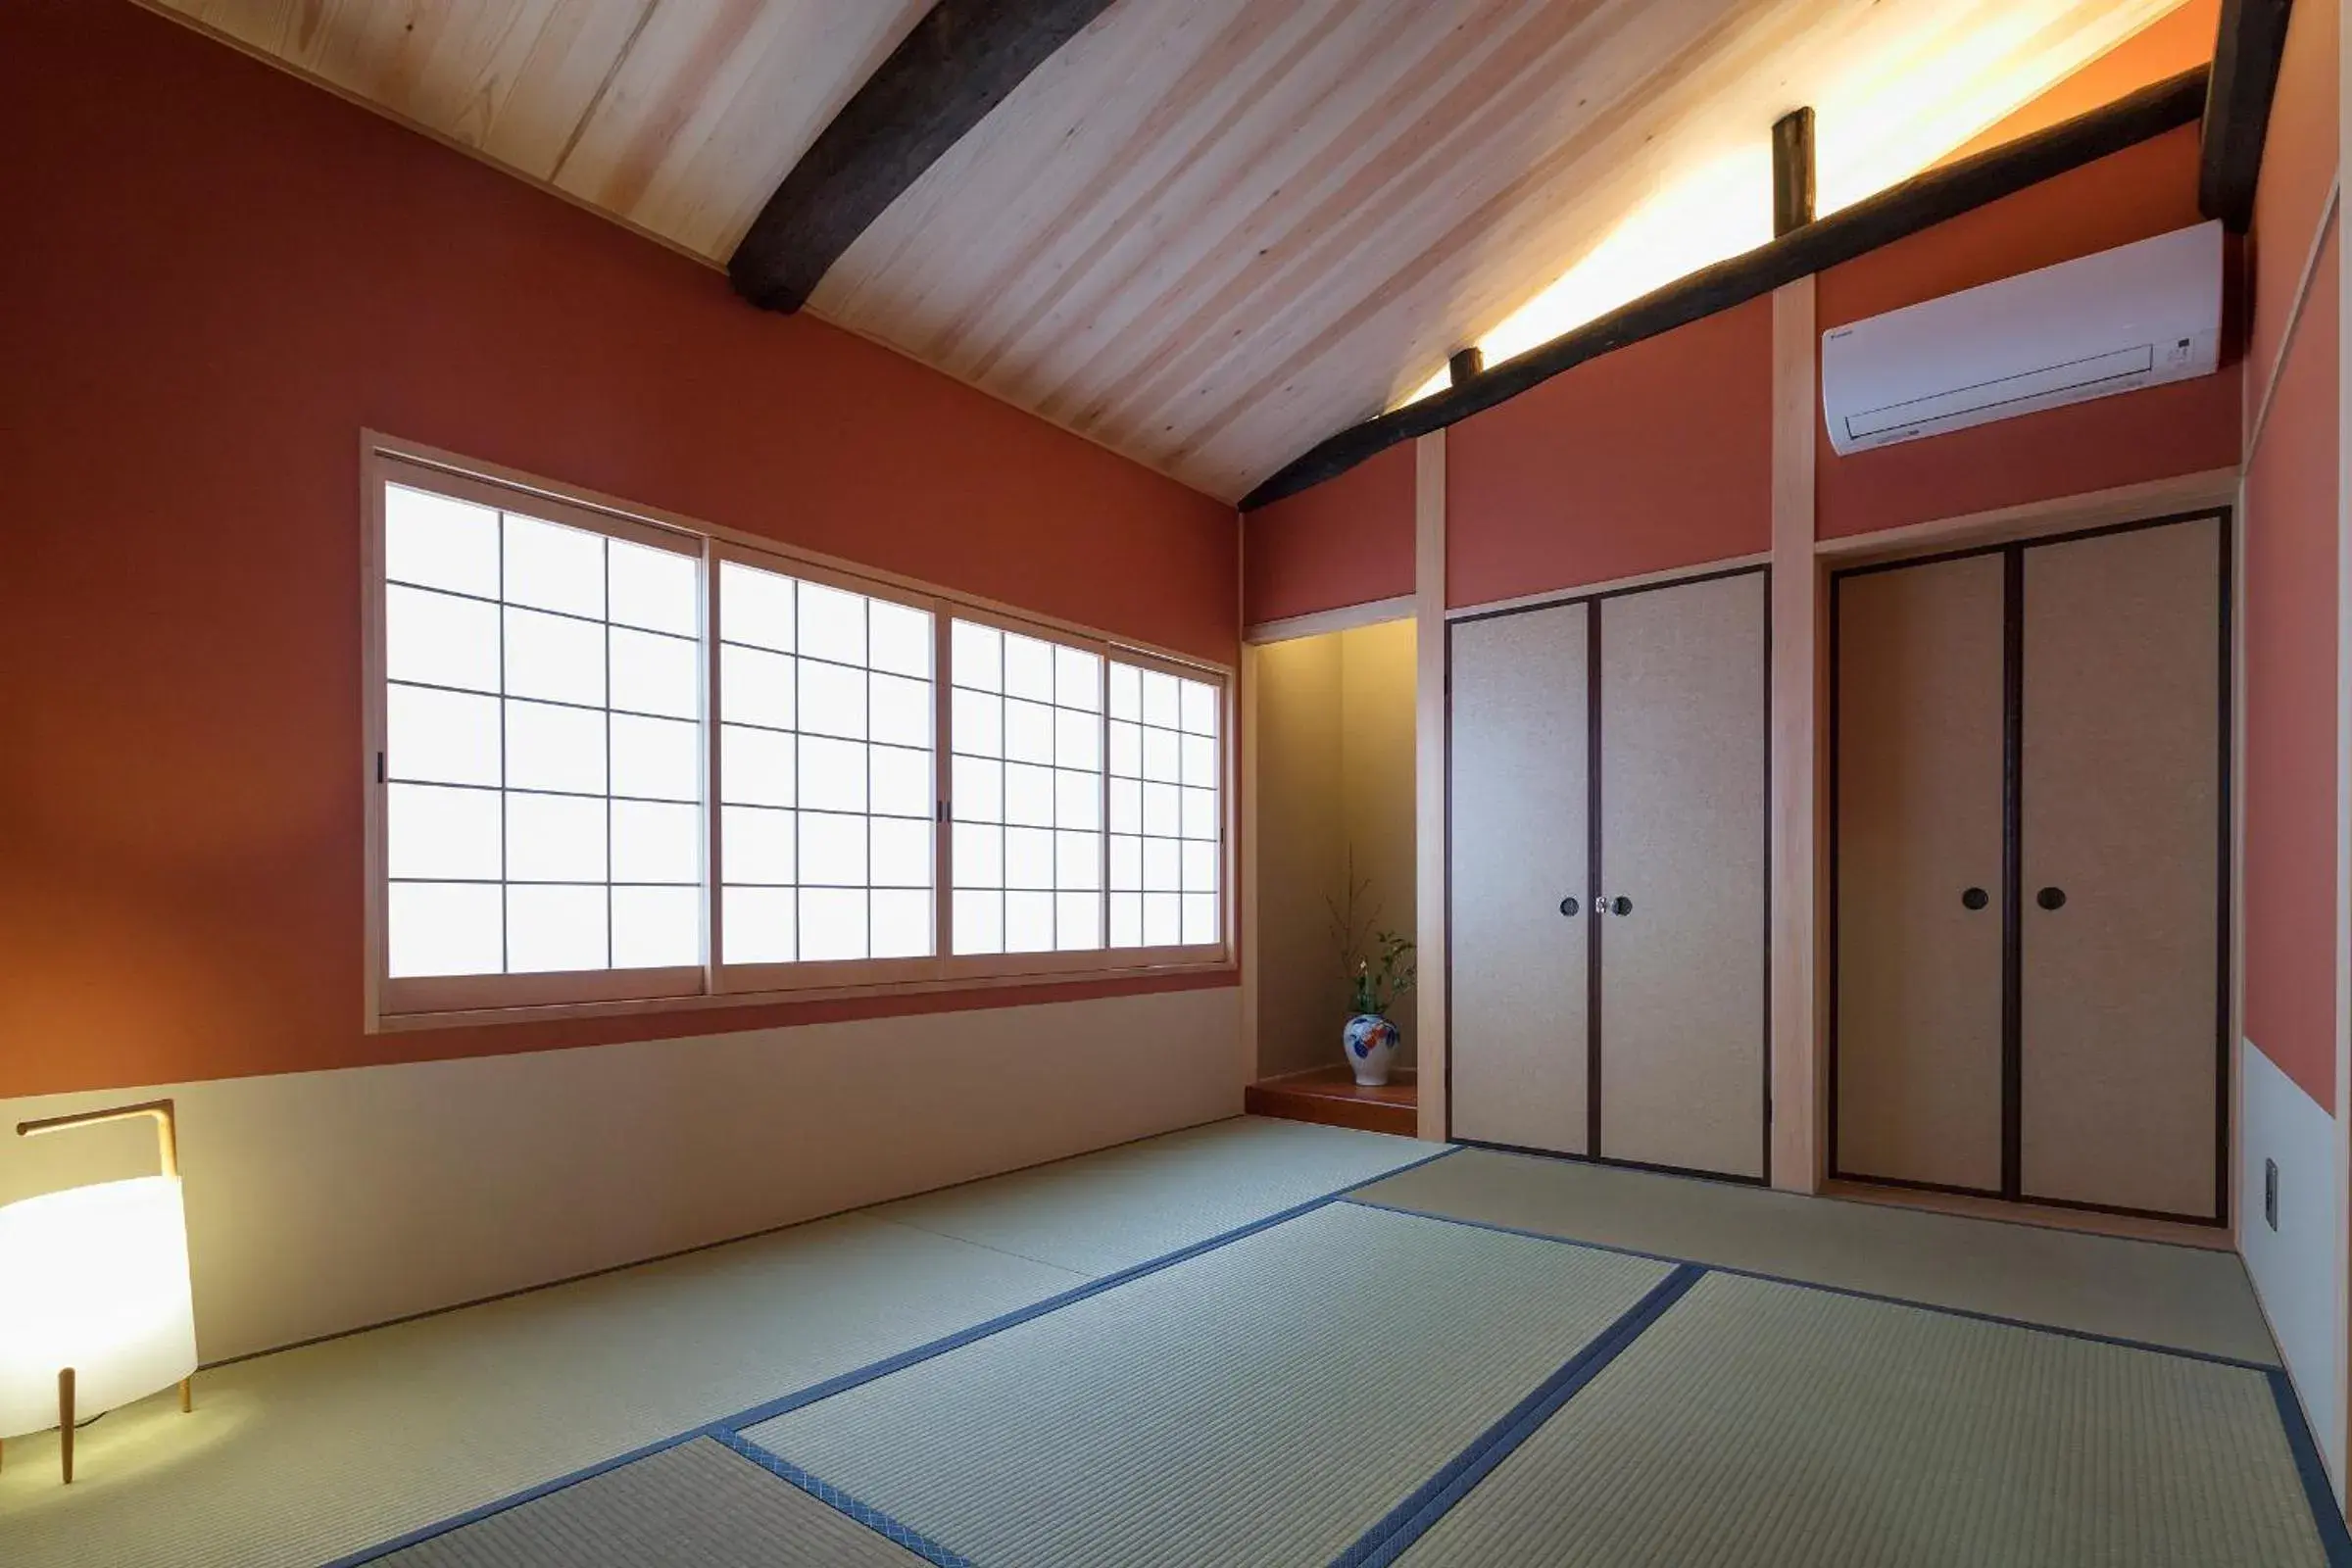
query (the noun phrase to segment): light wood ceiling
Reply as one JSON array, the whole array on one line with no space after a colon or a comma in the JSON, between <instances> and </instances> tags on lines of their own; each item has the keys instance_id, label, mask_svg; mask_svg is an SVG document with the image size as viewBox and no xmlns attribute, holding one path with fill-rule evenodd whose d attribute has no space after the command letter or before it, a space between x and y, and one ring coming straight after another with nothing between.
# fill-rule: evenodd
<instances>
[{"instance_id":1,"label":"light wood ceiling","mask_svg":"<svg viewBox=\"0 0 2352 1568\"><path fill-rule=\"evenodd\" d=\"M1787 108L1821 106L1825 195L1839 148L1904 146L1910 173L2180 3L2177 0L1118 0L915 182L837 263L808 303L811 311L1228 500L1326 435L1381 410L1544 290L1624 221L1689 176L1754 153ZM260 52L715 263L722 263L783 174L924 12L927 0L154 0Z\"/></svg>"}]
</instances>

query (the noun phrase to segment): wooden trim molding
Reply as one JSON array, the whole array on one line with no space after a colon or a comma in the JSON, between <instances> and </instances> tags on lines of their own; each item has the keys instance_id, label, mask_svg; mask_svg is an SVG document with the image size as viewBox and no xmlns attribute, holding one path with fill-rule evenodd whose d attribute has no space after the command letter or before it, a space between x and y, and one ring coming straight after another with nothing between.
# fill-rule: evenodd
<instances>
[{"instance_id":1,"label":"wooden trim molding","mask_svg":"<svg viewBox=\"0 0 2352 1568\"><path fill-rule=\"evenodd\" d=\"M1467 606L1449 607L1445 613L1447 621L1458 621L1628 592L1702 576L1715 576L1749 567L1771 564L1776 557L1768 550L1523 595Z\"/></svg>"},{"instance_id":2,"label":"wooden trim molding","mask_svg":"<svg viewBox=\"0 0 2352 1568\"><path fill-rule=\"evenodd\" d=\"M1328 438L1258 485L1240 504L1252 511L1331 478L1393 445L1436 431L1507 400L1584 362L1745 303L1790 283L2194 121L2205 104L2208 71L2200 67L2128 95L2114 103L1958 162L1935 169L1734 258L1699 270L1438 394L1375 416Z\"/></svg>"},{"instance_id":3,"label":"wooden trim molding","mask_svg":"<svg viewBox=\"0 0 2352 1568\"><path fill-rule=\"evenodd\" d=\"M2221 219L2230 233L2245 233L2250 225L2267 128L2285 42L2292 0L2223 0L2209 89L2202 114L2199 208L2207 219Z\"/></svg>"},{"instance_id":4,"label":"wooden trim molding","mask_svg":"<svg viewBox=\"0 0 2352 1568\"><path fill-rule=\"evenodd\" d=\"M1409 594L1381 600L1251 624L1244 628L1243 641L1250 645L1262 645L1414 618L1418 596Z\"/></svg>"},{"instance_id":5,"label":"wooden trim molding","mask_svg":"<svg viewBox=\"0 0 2352 1568\"><path fill-rule=\"evenodd\" d=\"M790 313L804 305L831 266L886 209L1050 57L1105 10L1110 0L939 0L817 137L772 194L729 260L728 274L739 295L764 309Z\"/></svg>"},{"instance_id":6,"label":"wooden trim molding","mask_svg":"<svg viewBox=\"0 0 2352 1568\"><path fill-rule=\"evenodd\" d=\"M1419 1137L1444 1142L1448 1136L1448 956L1447 642L1446 605L1446 495L1445 433L1441 429L1416 440L1415 705L1416 930L1416 1044Z\"/></svg>"},{"instance_id":7,"label":"wooden trim molding","mask_svg":"<svg viewBox=\"0 0 2352 1568\"><path fill-rule=\"evenodd\" d=\"M1943 548L1967 548L2142 519L2160 514L2182 514L2236 505L2240 469L2230 467L2045 499L1998 509L1933 519L1897 528L1817 541L1813 553L1839 569L1908 557Z\"/></svg>"},{"instance_id":8,"label":"wooden trim molding","mask_svg":"<svg viewBox=\"0 0 2352 1568\"><path fill-rule=\"evenodd\" d=\"M1825 826L1826 602L1815 547L1816 313L1815 280L1809 276L1774 291L1774 326L1770 717L1771 1032L1770 1168L1775 1187L1816 1193L1824 1176L1827 1077L1824 1047L1826 930L1820 894L1827 841Z\"/></svg>"}]
</instances>

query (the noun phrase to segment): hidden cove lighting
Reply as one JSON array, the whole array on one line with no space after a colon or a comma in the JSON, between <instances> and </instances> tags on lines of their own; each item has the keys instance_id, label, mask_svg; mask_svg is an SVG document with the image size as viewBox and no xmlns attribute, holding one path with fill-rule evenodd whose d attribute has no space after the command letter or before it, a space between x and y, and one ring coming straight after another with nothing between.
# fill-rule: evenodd
<instances>
[{"instance_id":1,"label":"hidden cove lighting","mask_svg":"<svg viewBox=\"0 0 2352 1568\"><path fill-rule=\"evenodd\" d=\"M0 1440L58 1427L63 1482L73 1482L74 1423L178 1384L182 1412L192 1409L191 1377L197 1366L184 1202L177 1163L172 1102L165 1101L18 1124L24 1137L145 1115L157 1121L161 1174L66 1189L0 1206Z\"/></svg>"}]
</instances>

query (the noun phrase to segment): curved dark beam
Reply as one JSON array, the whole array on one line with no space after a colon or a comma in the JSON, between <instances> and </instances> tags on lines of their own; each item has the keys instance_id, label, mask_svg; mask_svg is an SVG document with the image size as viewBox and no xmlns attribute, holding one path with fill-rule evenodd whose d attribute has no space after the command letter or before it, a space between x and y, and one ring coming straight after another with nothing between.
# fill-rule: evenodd
<instances>
[{"instance_id":1,"label":"curved dark beam","mask_svg":"<svg viewBox=\"0 0 2352 1568\"><path fill-rule=\"evenodd\" d=\"M737 293L758 306L783 312L798 311L834 262L906 189L1043 62L1107 8L1112 0L939 0L819 135L772 194L729 260L728 272Z\"/></svg>"},{"instance_id":2,"label":"curved dark beam","mask_svg":"<svg viewBox=\"0 0 2352 1568\"><path fill-rule=\"evenodd\" d=\"M2230 232L2244 233L2250 225L2256 184L2286 35L2291 0L2224 0L2208 95L2203 114L2199 205L2206 218L2220 218Z\"/></svg>"},{"instance_id":3,"label":"curved dark beam","mask_svg":"<svg viewBox=\"0 0 2352 1568\"><path fill-rule=\"evenodd\" d=\"M1388 447L1435 431L1507 400L1586 361L1757 298L1789 283L2198 119L2207 96L2208 68L2198 67L2071 120L1921 175L1791 231L1740 256L1703 269L1523 355L1501 362L1435 396L1375 416L1330 437L1258 485L1240 504L1251 511L1335 476Z\"/></svg>"}]
</instances>

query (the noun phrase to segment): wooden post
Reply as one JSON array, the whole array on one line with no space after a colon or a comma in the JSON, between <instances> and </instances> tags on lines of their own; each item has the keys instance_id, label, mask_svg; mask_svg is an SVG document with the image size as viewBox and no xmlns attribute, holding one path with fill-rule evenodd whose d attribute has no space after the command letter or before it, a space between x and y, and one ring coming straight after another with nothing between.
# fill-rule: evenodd
<instances>
[{"instance_id":1,"label":"wooden post","mask_svg":"<svg viewBox=\"0 0 2352 1568\"><path fill-rule=\"evenodd\" d=\"M1802 107L1782 117L1772 127L1774 177L1774 232L1777 239L1814 220L1816 196L1815 115L1811 107Z\"/></svg>"},{"instance_id":2,"label":"wooden post","mask_svg":"<svg viewBox=\"0 0 2352 1568\"><path fill-rule=\"evenodd\" d=\"M58 1372L58 1393L60 1419L60 1453L63 1484L72 1485L74 1478L75 1403L75 1370L68 1366Z\"/></svg>"},{"instance_id":3,"label":"wooden post","mask_svg":"<svg viewBox=\"0 0 2352 1568\"><path fill-rule=\"evenodd\" d=\"M1822 946L1826 938L1821 890L1824 843L1824 606L1815 555L1814 473L1816 420L1814 280L1809 277L1778 289L1773 296L1775 354L1773 407L1771 769L1771 1177L1774 1186L1795 1192L1818 1192L1827 1141Z\"/></svg>"},{"instance_id":4,"label":"wooden post","mask_svg":"<svg viewBox=\"0 0 2352 1568\"><path fill-rule=\"evenodd\" d=\"M1443 1141L1447 1135L1447 956L1446 944L1447 873L1446 836L1446 433L1441 429L1416 441L1415 706L1416 929L1416 999L1417 1128L1420 1138Z\"/></svg>"}]
</instances>

